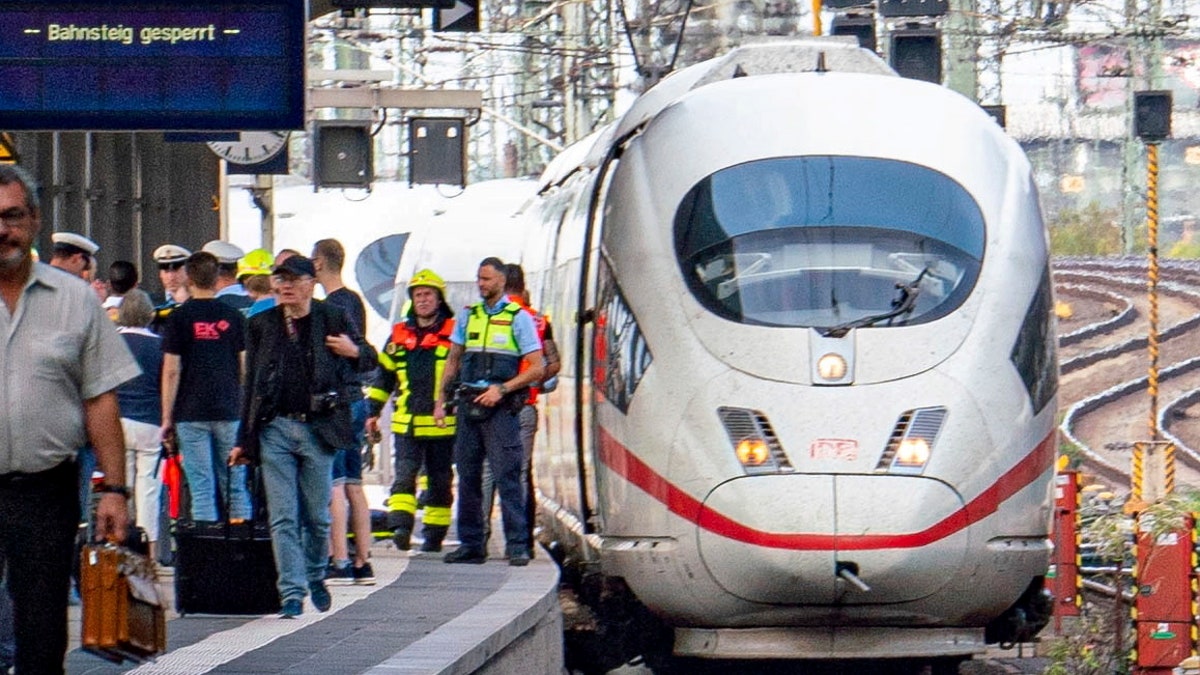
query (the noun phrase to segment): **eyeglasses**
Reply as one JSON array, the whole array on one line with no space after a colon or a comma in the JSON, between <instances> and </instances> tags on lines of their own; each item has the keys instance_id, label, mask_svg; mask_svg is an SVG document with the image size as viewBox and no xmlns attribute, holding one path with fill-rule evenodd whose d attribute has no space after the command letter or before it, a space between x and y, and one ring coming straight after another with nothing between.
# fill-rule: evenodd
<instances>
[{"instance_id":1,"label":"eyeglasses","mask_svg":"<svg viewBox=\"0 0 1200 675\"><path fill-rule=\"evenodd\" d=\"M182 260L177 262L173 262L159 263L157 268L161 271L174 271L183 268L185 263Z\"/></svg>"},{"instance_id":2,"label":"eyeglasses","mask_svg":"<svg viewBox=\"0 0 1200 675\"><path fill-rule=\"evenodd\" d=\"M301 282L305 282L312 281L313 277L306 275L301 276L289 275L280 275L276 274L271 277L273 283L277 285L289 285Z\"/></svg>"}]
</instances>

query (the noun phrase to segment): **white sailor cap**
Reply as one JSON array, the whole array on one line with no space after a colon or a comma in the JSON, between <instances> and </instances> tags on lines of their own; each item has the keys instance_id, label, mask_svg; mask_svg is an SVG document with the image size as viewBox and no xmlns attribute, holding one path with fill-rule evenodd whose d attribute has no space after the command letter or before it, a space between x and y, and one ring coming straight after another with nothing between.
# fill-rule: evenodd
<instances>
[{"instance_id":1,"label":"white sailor cap","mask_svg":"<svg viewBox=\"0 0 1200 675\"><path fill-rule=\"evenodd\" d=\"M188 250L180 246L171 244L166 244L155 249L152 256L157 263L177 263L184 262L192 253Z\"/></svg>"},{"instance_id":2,"label":"white sailor cap","mask_svg":"<svg viewBox=\"0 0 1200 675\"><path fill-rule=\"evenodd\" d=\"M203 246L202 251L210 253L216 257L221 264L235 264L246 254L241 248L231 243L221 240L214 240L208 242Z\"/></svg>"},{"instance_id":3,"label":"white sailor cap","mask_svg":"<svg viewBox=\"0 0 1200 675\"><path fill-rule=\"evenodd\" d=\"M90 239L81 235L70 232L56 232L51 235L51 239L54 244L62 244L76 247L90 256L94 256L99 249L99 245Z\"/></svg>"}]
</instances>

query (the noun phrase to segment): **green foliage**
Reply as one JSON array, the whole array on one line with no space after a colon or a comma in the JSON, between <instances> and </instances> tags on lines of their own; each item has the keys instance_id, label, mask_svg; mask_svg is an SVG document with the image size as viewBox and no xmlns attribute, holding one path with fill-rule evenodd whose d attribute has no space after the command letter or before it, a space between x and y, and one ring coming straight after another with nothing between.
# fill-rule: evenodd
<instances>
[{"instance_id":1,"label":"green foliage","mask_svg":"<svg viewBox=\"0 0 1200 675\"><path fill-rule=\"evenodd\" d=\"M1124 252L1119 214L1116 209L1103 209L1095 201L1082 209L1064 209L1053 216L1049 222L1050 241L1052 254L1058 256L1106 256L1119 255Z\"/></svg>"},{"instance_id":2,"label":"green foliage","mask_svg":"<svg viewBox=\"0 0 1200 675\"><path fill-rule=\"evenodd\" d=\"M1067 468L1071 470L1079 470L1086 459L1086 457L1078 446L1063 437L1058 446L1058 456L1068 458L1068 463Z\"/></svg>"},{"instance_id":3,"label":"green foliage","mask_svg":"<svg viewBox=\"0 0 1200 675\"><path fill-rule=\"evenodd\" d=\"M1146 508L1142 515L1143 527L1147 529L1155 541L1162 535L1181 530L1185 526L1187 518L1200 511L1200 491L1193 490L1176 490L1157 502Z\"/></svg>"},{"instance_id":4,"label":"green foliage","mask_svg":"<svg viewBox=\"0 0 1200 675\"><path fill-rule=\"evenodd\" d=\"M1129 661L1127 652L1114 652L1111 636L1115 618L1110 611L1090 611L1085 611L1080 621L1079 630L1070 634L1050 639L1047 646L1048 663L1043 675L1112 675L1128 672ZM1123 643L1128 646L1134 638L1131 630Z\"/></svg>"}]
</instances>

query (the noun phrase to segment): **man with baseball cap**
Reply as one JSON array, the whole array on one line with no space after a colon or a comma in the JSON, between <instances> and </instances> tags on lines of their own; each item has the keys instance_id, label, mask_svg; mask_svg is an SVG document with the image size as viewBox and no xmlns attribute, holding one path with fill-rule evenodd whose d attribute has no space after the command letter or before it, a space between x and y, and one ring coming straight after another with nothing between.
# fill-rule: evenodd
<instances>
[{"instance_id":1,"label":"man with baseball cap","mask_svg":"<svg viewBox=\"0 0 1200 675\"><path fill-rule=\"evenodd\" d=\"M221 240L213 240L203 246L202 251L213 254L218 260L217 299L245 313L253 302L246 290L238 281L237 274L239 260L244 257L245 253L241 248L229 242Z\"/></svg>"},{"instance_id":2,"label":"man with baseball cap","mask_svg":"<svg viewBox=\"0 0 1200 675\"><path fill-rule=\"evenodd\" d=\"M161 334L163 325L167 317L174 308L188 299L188 293L184 265L191 253L187 248L173 244L166 244L156 248L152 255L158 267L160 281L164 288L164 302L155 307L155 319L150 328L155 332Z\"/></svg>"},{"instance_id":3,"label":"man with baseball cap","mask_svg":"<svg viewBox=\"0 0 1200 675\"><path fill-rule=\"evenodd\" d=\"M70 232L57 232L50 235L53 244L50 265L63 270L74 276L87 279L86 273L91 267L92 261L100 246L90 239L82 235Z\"/></svg>"},{"instance_id":4,"label":"man with baseball cap","mask_svg":"<svg viewBox=\"0 0 1200 675\"><path fill-rule=\"evenodd\" d=\"M333 459L337 449L353 446L356 441L350 409L351 403L361 398L360 375L373 369L378 356L339 308L313 299L316 270L311 260L298 254L277 265L271 273L277 296L277 306L248 320L245 380L239 442L229 457L232 463L260 462L267 499L283 617L300 616L305 596L309 596L319 612L329 611L332 599L324 581L328 548Z\"/></svg>"}]
</instances>

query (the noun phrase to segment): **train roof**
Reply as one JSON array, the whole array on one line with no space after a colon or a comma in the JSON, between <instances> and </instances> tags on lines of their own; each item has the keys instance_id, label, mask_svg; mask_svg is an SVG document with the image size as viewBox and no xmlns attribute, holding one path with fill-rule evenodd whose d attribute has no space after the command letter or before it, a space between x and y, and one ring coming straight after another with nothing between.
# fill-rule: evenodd
<instances>
[{"instance_id":1,"label":"train roof","mask_svg":"<svg viewBox=\"0 0 1200 675\"><path fill-rule=\"evenodd\" d=\"M614 124L607 125L564 150L546 168L539 180L539 192L560 184L580 168L593 169L601 163L613 140L623 138L651 119L688 92L710 84L738 77L749 77L774 74L828 71L866 73L895 76L895 72L873 52L859 47L855 37L836 36L762 41L741 46L722 56L693 65L671 74L638 98L629 110Z\"/></svg>"}]
</instances>

